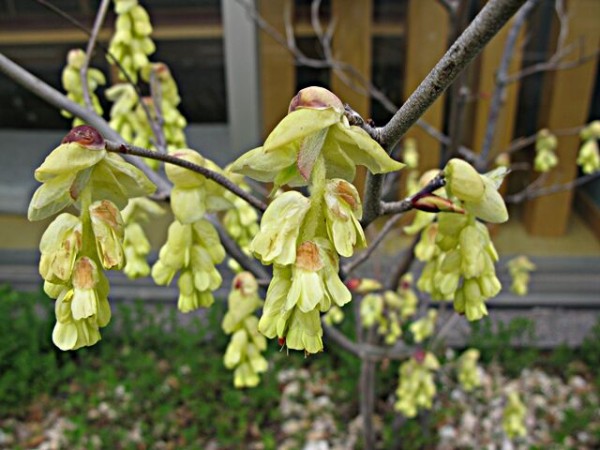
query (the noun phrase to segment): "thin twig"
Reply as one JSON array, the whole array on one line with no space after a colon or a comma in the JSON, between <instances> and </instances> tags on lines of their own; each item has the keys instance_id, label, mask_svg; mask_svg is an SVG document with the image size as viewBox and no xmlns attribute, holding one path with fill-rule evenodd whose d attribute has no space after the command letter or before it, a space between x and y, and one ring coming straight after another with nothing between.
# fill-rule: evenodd
<instances>
[{"instance_id":1,"label":"thin twig","mask_svg":"<svg viewBox=\"0 0 600 450\"><path fill-rule=\"evenodd\" d=\"M561 184L556 184L545 188L531 189L531 185L520 192L506 197L505 200L506 203L519 203L531 199L560 192L567 191L579 186L583 185L596 179L600 178L600 172L593 172L595 173L585 175L577 178L569 182Z\"/></svg>"},{"instance_id":2,"label":"thin twig","mask_svg":"<svg viewBox=\"0 0 600 450\"><path fill-rule=\"evenodd\" d=\"M107 47L97 40L96 39L96 44L109 58L130 85L134 87L139 103L150 126L156 140L156 142L159 142L159 137L160 132L157 127L156 121L154 120L148 107L143 100L141 92L138 85L136 84L117 58L111 53ZM91 37L92 33L88 28L76 19L55 5L45 0L32 0L47 8L61 17L85 33L89 37Z\"/></svg>"},{"instance_id":3,"label":"thin twig","mask_svg":"<svg viewBox=\"0 0 600 450\"><path fill-rule=\"evenodd\" d=\"M94 112L72 101L63 94L29 72L0 53L0 71L30 92L44 100L59 109L63 109L75 116L80 118L100 132L105 139L109 139L118 142L124 142L123 138L110 127L110 126L104 119ZM171 187L170 183L159 175L137 158L133 158L126 155L125 158L140 170L157 186L158 190L155 196L158 198L165 198L169 194Z\"/></svg>"},{"instance_id":4,"label":"thin twig","mask_svg":"<svg viewBox=\"0 0 600 450\"><path fill-rule=\"evenodd\" d=\"M200 174L214 181L244 200L263 213L266 209L266 204L261 201L222 174L216 172L204 167L174 156L169 154L165 154L124 143L113 142L106 140L106 151L127 155L131 155L158 160L164 162L182 167Z\"/></svg>"},{"instance_id":5,"label":"thin twig","mask_svg":"<svg viewBox=\"0 0 600 450\"><path fill-rule=\"evenodd\" d=\"M372 241L366 250L361 253L356 257L342 267L342 273L344 278L348 277L355 270L366 261L367 261L387 235L401 218L403 214L397 214L388 219L388 220L377 235Z\"/></svg>"},{"instance_id":6,"label":"thin twig","mask_svg":"<svg viewBox=\"0 0 600 450\"><path fill-rule=\"evenodd\" d=\"M429 183L418 192L399 201L391 202L380 202L380 215L402 213L410 210L414 208L413 203L414 199L423 195L431 193L446 185L444 174L441 172L433 178Z\"/></svg>"},{"instance_id":7,"label":"thin twig","mask_svg":"<svg viewBox=\"0 0 600 450\"><path fill-rule=\"evenodd\" d=\"M94 109L89 90L88 79L88 71L94 48L98 39L99 33L104 21L110 2L110 0L102 0L100 4L90 36L87 44L84 62L80 70L80 74L82 83L82 92L86 107L92 110Z\"/></svg>"},{"instance_id":8,"label":"thin twig","mask_svg":"<svg viewBox=\"0 0 600 450\"><path fill-rule=\"evenodd\" d=\"M491 151L501 109L504 104L507 84L506 79L510 64L515 52L518 37L529 16L540 0L529 0L519 11L516 15L507 37L496 77L496 84L490 104L487 124L481 151L479 156L477 165L480 170L484 170L487 166L488 162L488 156Z\"/></svg>"}]
</instances>

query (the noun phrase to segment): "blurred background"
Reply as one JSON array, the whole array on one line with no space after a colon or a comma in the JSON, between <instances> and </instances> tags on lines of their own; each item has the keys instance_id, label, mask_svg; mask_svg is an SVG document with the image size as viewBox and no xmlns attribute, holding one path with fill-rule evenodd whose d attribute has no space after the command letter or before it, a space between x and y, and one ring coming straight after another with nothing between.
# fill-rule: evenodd
<instances>
[{"instance_id":1,"label":"blurred background","mask_svg":"<svg viewBox=\"0 0 600 450\"><path fill-rule=\"evenodd\" d=\"M28 305L13 322L0 324L0 347L4 347L0 391L7 403L0 420L0 448L11 448L17 442L33 448L47 441L45 419L84 448L109 448L111 427L124 411L144 418L128 423L115 436L141 448L198 448L198 436L206 432L205 448L239 448L240 438L263 443L263 448L276 448L282 442L280 424L283 417L278 391L293 382L312 393L306 403L323 394L343 410L329 413L343 423L357 411L352 392L356 389L357 368L342 354L332 353L311 358L311 362L283 357L271 348L277 369L256 393L234 391L218 355L227 343L219 333L219 307L209 315L185 320L180 336L163 337L183 323L172 315L177 289L155 287L150 280L129 281L117 275L112 281L114 300L126 309L102 343L71 356L55 353L48 338L51 319L45 320L48 305L41 296L37 246L48 221L29 223L25 218L29 199L37 185L32 172L69 129L71 123L52 107L4 76L0 78L0 282L6 285L0 305L3 318ZM600 0L540 0L519 33L510 62L490 156L510 150L516 169L508 179L504 193L513 197L510 222L492 231L504 265L511 257L525 253L536 264L527 298L504 293L491 302L491 318L475 329L463 322L447 337L450 347L480 344L487 363L500 362L509 375L518 378L523 367L548 369L539 377L558 375L568 390L572 374L591 382L590 370L600 364L598 313L600 306L600 182L596 176L580 187L575 180L582 175L575 163L580 145L579 128L600 117L599 47L600 41ZM189 146L222 165L259 144L286 113L289 101L298 90L311 85L325 86L378 126L386 123L486 2L482 0L461 0L455 17L437 0L220 0L149 0L141 2L150 12L157 49L151 60L166 62L179 86ZM431 129L415 126L406 135L417 140L420 170L438 167L446 152L463 146L478 154L483 146L500 65L511 26L510 22L489 44L451 88L423 117L427 125L451 138L449 143L432 136ZM87 35L37 1L0 0L0 51L57 89L68 50L85 47ZM537 189L555 186L574 187L543 196L527 195L530 184L540 176L531 170L535 152L535 133L546 127L557 134L559 165L537 183ZM599 424L597 403L583 407L567 428L553 427L545 442L574 437L582 449L600 445L600 426L590 432L590 424ZM94 0L56 0L51 3L91 28L99 2ZM364 274L376 276L407 242L398 228ZM442 413L401 427L407 439L424 427L436 436L446 417ZM207 396L206 402L229 404L238 416L186 401L191 396ZM150 232L155 251L163 243L169 218L155 222ZM98 48L91 64L116 81L102 52ZM393 449L392 418L384 417L380 431ZM110 11L99 39L107 45L114 23L114 14ZM150 402L131 374L145 371ZM46 410L56 411L55 392L64 400L65 409L49 419ZM381 382L381 399L385 400L396 372ZM313 428L297 425L285 436L306 435ZM143 441L155 431L165 446L161 447ZM65 410L76 422L56 422ZM202 373L207 383L199 387L192 382ZM212 362L196 361L199 352L210 356ZM17 426L25 427L27 439L20 441ZM97 365L96 375L77 368ZM268 411L252 416L261 401ZM581 387L581 395L597 388L597 384ZM61 374L39 381L60 366ZM77 381L82 372L91 383ZM105 366L107 359L116 361L112 369ZM510 283L504 266L503 282ZM401 183L391 191L402 193ZM184 436L176 428L191 430ZM202 428L215 427L213 435Z\"/></svg>"}]
</instances>

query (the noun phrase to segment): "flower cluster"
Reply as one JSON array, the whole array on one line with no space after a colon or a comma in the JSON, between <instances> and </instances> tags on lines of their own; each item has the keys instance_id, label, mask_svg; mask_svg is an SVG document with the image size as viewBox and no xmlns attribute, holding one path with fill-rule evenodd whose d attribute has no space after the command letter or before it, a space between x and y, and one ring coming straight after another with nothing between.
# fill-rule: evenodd
<instances>
[{"instance_id":1,"label":"flower cluster","mask_svg":"<svg viewBox=\"0 0 600 450\"><path fill-rule=\"evenodd\" d=\"M153 76L156 80L159 92L155 99L160 99L160 105L151 105L155 116L157 113L157 109L160 108L163 129L167 145L169 149L173 149L182 148L187 146L184 132L187 122L183 115L178 111L178 106L181 102L177 85L167 65L159 62L150 64L144 67L141 71L142 78L152 86L153 80Z\"/></svg>"},{"instance_id":2,"label":"flower cluster","mask_svg":"<svg viewBox=\"0 0 600 450\"><path fill-rule=\"evenodd\" d=\"M115 0L115 11L117 15L117 19L115 25L115 32L110 42L109 49L110 54L119 61L122 68L129 76L134 83L138 78L138 72L149 64L148 56L153 53L156 49L155 45L150 37L152 30L152 26L147 12L142 6L138 4L138 0ZM124 75L120 73L119 75L121 79L125 79Z\"/></svg>"},{"instance_id":3,"label":"flower cluster","mask_svg":"<svg viewBox=\"0 0 600 450\"><path fill-rule=\"evenodd\" d=\"M106 326L110 319L110 307L108 302L109 284L101 269L120 269L125 265L124 234L124 225L119 209L125 206L129 198L150 194L155 187L139 170L128 164L118 156L105 152L103 139L97 131L88 126L81 126L72 130L35 172L36 179L43 183L35 192L31 201L28 213L30 220L44 219L73 204L80 212L79 217L66 212L57 216L44 233L40 243L41 256L39 270L45 281L44 289L49 296L56 299L56 325L53 332L53 342L64 351L92 345L100 339L99 328Z\"/></svg>"},{"instance_id":4,"label":"flower cluster","mask_svg":"<svg viewBox=\"0 0 600 450\"><path fill-rule=\"evenodd\" d=\"M215 301L212 292L221 285L222 278L215 266L225 259L225 251L221 244L217 231L211 223L204 218L205 213L219 211L232 206L223 196L223 187L199 174L175 165L166 165L166 175L174 185L171 194L171 207L176 220L170 225L167 241L159 253L159 259L152 269L152 277L158 285L169 285L177 272L181 271L178 281L179 294L178 307L183 312L188 312L201 307L208 307ZM180 149L170 153L183 160L215 170L219 170L217 166L191 149Z\"/></svg>"},{"instance_id":5,"label":"flower cluster","mask_svg":"<svg viewBox=\"0 0 600 450\"><path fill-rule=\"evenodd\" d=\"M378 334L383 337L386 344L391 345L397 342L402 334L402 326L405 320L416 313L418 299L412 287L412 274L405 274L401 280L400 285L397 291L385 291L382 293L369 293L363 297L360 306L360 314L363 327L368 328L376 325ZM411 331L414 332L411 324Z\"/></svg>"},{"instance_id":6,"label":"flower cluster","mask_svg":"<svg viewBox=\"0 0 600 450\"><path fill-rule=\"evenodd\" d=\"M527 410L520 398L518 392L513 391L508 394L507 403L505 407L502 421L504 430L509 438L521 437L526 435L527 431L524 422Z\"/></svg>"},{"instance_id":7,"label":"flower cluster","mask_svg":"<svg viewBox=\"0 0 600 450\"><path fill-rule=\"evenodd\" d=\"M431 353L421 351L403 363L400 368L399 384L396 393L398 398L395 404L395 409L403 414L408 418L415 417L420 409L430 409L436 393L436 388L434 380L434 373L439 367L439 363L436 357Z\"/></svg>"},{"instance_id":8,"label":"flower cluster","mask_svg":"<svg viewBox=\"0 0 600 450\"><path fill-rule=\"evenodd\" d=\"M62 85L67 93L67 97L78 104L85 105L85 100L83 90L83 83L81 70L85 62L86 56L85 52L80 49L74 49L69 51L67 58L67 63L62 72ZM95 112L101 116L103 111L97 96L94 91L100 86L106 84L106 80L104 74L99 70L91 67L87 69L87 85L91 103ZM73 127L85 124L80 118L74 118L73 123ZM67 118L74 117L71 113L64 110L60 113Z\"/></svg>"},{"instance_id":9,"label":"flower cluster","mask_svg":"<svg viewBox=\"0 0 600 450\"><path fill-rule=\"evenodd\" d=\"M537 172L547 172L553 168L558 164L558 158L555 152L558 144L557 138L547 129L542 129L537 133L535 146L536 154L534 162L534 167Z\"/></svg>"},{"instance_id":10,"label":"flower cluster","mask_svg":"<svg viewBox=\"0 0 600 450\"><path fill-rule=\"evenodd\" d=\"M122 212L122 215L125 226L123 244L127 262L124 268L124 272L129 278L134 279L150 275L150 267L147 261L147 256L151 249L150 243L147 238L141 224L153 218L164 214L164 210L156 203L146 198L137 198L131 200Z\"/></svg>"},{"instance_id":11,"label":"flower cluster","mask_svg":"<svg viewBox=\"0 0 600 450\"><path fill-rule=\"evenodd\" d=\"M582 169L583 173L587 174L591 174L599 170L600 170L600 153L598 145L598 139L600 139L600 121L598 120L591 123L581 131L580 138L581 136L582 144L578 154L577 163Z\"/></svg>"},{"instance_id":12,"label":"flower cluster","mask_svg":"<svg viewBox=\"0 0 600 450\"><path fill-rule=\"evenodd\" d=\"M324 88L312 87L301 90L292 100L288 114L273 131L262 146L243 155L229 167L232 171L247 175L257 180L273 182L276 189L285 184L293 186L309 186L310 199L295 191L286 192L276 197L266 210L262 218L259 231L250 244L250 250L265 264L274 264L273 278L268 290L262 317L259 322L259 330L270 339L276 336L290 348L313 354L323 349L320 313L327 313L332 306L341 307L351 300L351 294L338 276L339 256L352 256L354 249L366 246L364 233L359 221L362 215L362 206L356 188L349 183L354 179L357 165L364 165L374 174L400 169L403 165L391 159L382 147L359 127L350 126L344 114L343 103L333 94Z\"/></svg>"},{"instance_id":13,"label":"flower cluster","mask_svg":"<svg viewBox=\"0 0 600 450\"><path fill-rule=\"evenodd\" d=\"M474 349L469 349L463 353L459 359L458 374L458 379L464 390L468 392L480 386L482 382L480 374L477 365L480 354L478 350Z\"/></svg>"},{"instance_id":14,"label":"flower cluster","mask_svg":"<svg viewBox=\"0 0 600 450\"><path fill-rule=\"evenodd\" d=\"M224 364L229 369L234 369L234 387L255 387L260 381L259 374L267 370L268 364L261 352L265 350L267 345L265 337L258 330L258 319L253 315L256 310L261 307L263 302L258 295L258 284L252 275L247 272L238 273L232 283L232 288L228 300L228 311L222 320L222 327L225 333L233 335L224 355Z\"/></svg>"},{"instance_id":15,"label":"flower cluster","mask_svg":"<svg viewBox=\"0 0 600 450\"><path fill-rule=\"evenodd\" d=\"M521 296L527 295L530 276L530 272L534 271L537 267L525 256L520 256L510 260L507 264L512 279L511 290L514 294Z\"/></svg>"},{"instance_id":16,"label":"flower cluster","mask_svg":"<svg viewBox=\"0 0 600 450\"><path fill-rule=\"evenodd\" d=\"M502 167L486 175L480 175L466 162L456 159L451 159L444 170L447 183L445 189L446 194L452 202L458 202L466 210L464 214L441 212L437 215L437 222L431 223L424 228L419 242L415 249L415 256L426 263L417 285L420 290L430 293L434 300L453 300L455 311L465 314L468 320L477 320L487 315L486 300L497 295L502 287L496 275L494 263L499 259L487 229L477 218L494 223L506 222L508 216L505 204L497 190L506 171Z\"/></svg>"}]
</instances>

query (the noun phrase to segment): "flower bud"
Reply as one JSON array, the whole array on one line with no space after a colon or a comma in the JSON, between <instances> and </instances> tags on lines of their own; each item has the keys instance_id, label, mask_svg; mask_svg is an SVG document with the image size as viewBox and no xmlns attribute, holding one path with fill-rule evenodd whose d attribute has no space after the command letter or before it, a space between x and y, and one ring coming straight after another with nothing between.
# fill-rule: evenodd
<instances>
[{"instance_id":1,"label":"flower bud","mask_svg":"<svg viewBox=\"0 0 600 450\"><path fill-rule=\"evenodd\" d=\"M288 114L300 108L323 109L328 108L332 108L341 113L344 113L344 105L338 97L330 91L324 88L316 86L310 86L299 91L291 101L288 110Z\"/></svg>"},{"instance_id":2,"label":"flower bud","mask_svg":"<svg viewBox=\"0 0 600 450\"><path fill-rule=\"evenodd\" d=\"M452 158L446 165L444 172L447 184L446 188L449 193L463 201L476 202L480 200L484 194L484 184L480 174L468 163L462 159Z\"/></svg>"}]
</instances>

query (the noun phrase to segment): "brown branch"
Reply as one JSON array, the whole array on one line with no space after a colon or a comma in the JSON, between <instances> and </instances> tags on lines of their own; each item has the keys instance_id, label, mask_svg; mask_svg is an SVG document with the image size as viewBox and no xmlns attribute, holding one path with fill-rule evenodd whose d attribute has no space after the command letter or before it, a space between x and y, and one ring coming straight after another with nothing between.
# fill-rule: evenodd
<instances>
[{"instance_id":1,"label":"brown branch","mask_svg":"<svg viewBox=\"0 0 600 450\"><path fill-rule=\"evenodd\" d=\"M402 214L397 214L388 219L388 220L377 235L372 241L366 250L361 253L347 264L342 267L342 278L346 278L361 265L369 259L372 254L383 241L384 239L402 217Z\"/></svg>"},{"instance_id":2,"label":"brown branch","mask_svg":"<svg viewBox=\"0 0 600 450\"><path fill-rule=\"evenodd\" d=\"M266 204L243 189L225 176L221 174L183 159L178 158L168 154L161 153L124 143L113 142L106 140L106 150L110 152L153 159L179 166L200 174L214 181L244 200L263 213L266 209Z\"/></svg>"},{"instance_id":3,"label":"brown branch","mask_svg":"<svg viewBox=\"0 0 600 450\"><path fill-rule=\"evenodd\" d=\"M114 131L104 119L94 112L72 101L63 94L29 72L0 53L0 71L30 92L44 100L59 109L63 109L80 118L100 132L104 138L119 142L124 142L123 138ZM159 191L154 195L158 198L165 198L171 190L171 184L137 158L132 158L126 155L127 160L142 171L157 187Z\"/></svg>"},{"instance_id":4,"label":"brown branch","mask_svg":"<svg viewBox=\"0 0 600 450\"><path fill-rule=\"evenodd\" d=\"M446 89L518 9L526 0L490 0L455 42L427 76L415 91L382 129L380 133L381 138L380 143L389 153L406 132L425 112ZM369 223L375 219L381 211L380 206L381 189L382 185L381 175L367 175L364 205L364 222Z\"/></svg>"},{"instance_id":5,"label":"brown branch","mask_svg":"<svg viewBox=\"0 0 600 450\"><path fill-rule=\"evenodd\" d=\"M381 215L402 213L410 210L414 208L413 203L414 199L423 195L431 193L440 188L445 186L446 182L443 173L441 172L433 178L426 186L416 193L402 200L394 202L380 202L379 211Z\"/></svg>"}]
</instances>

